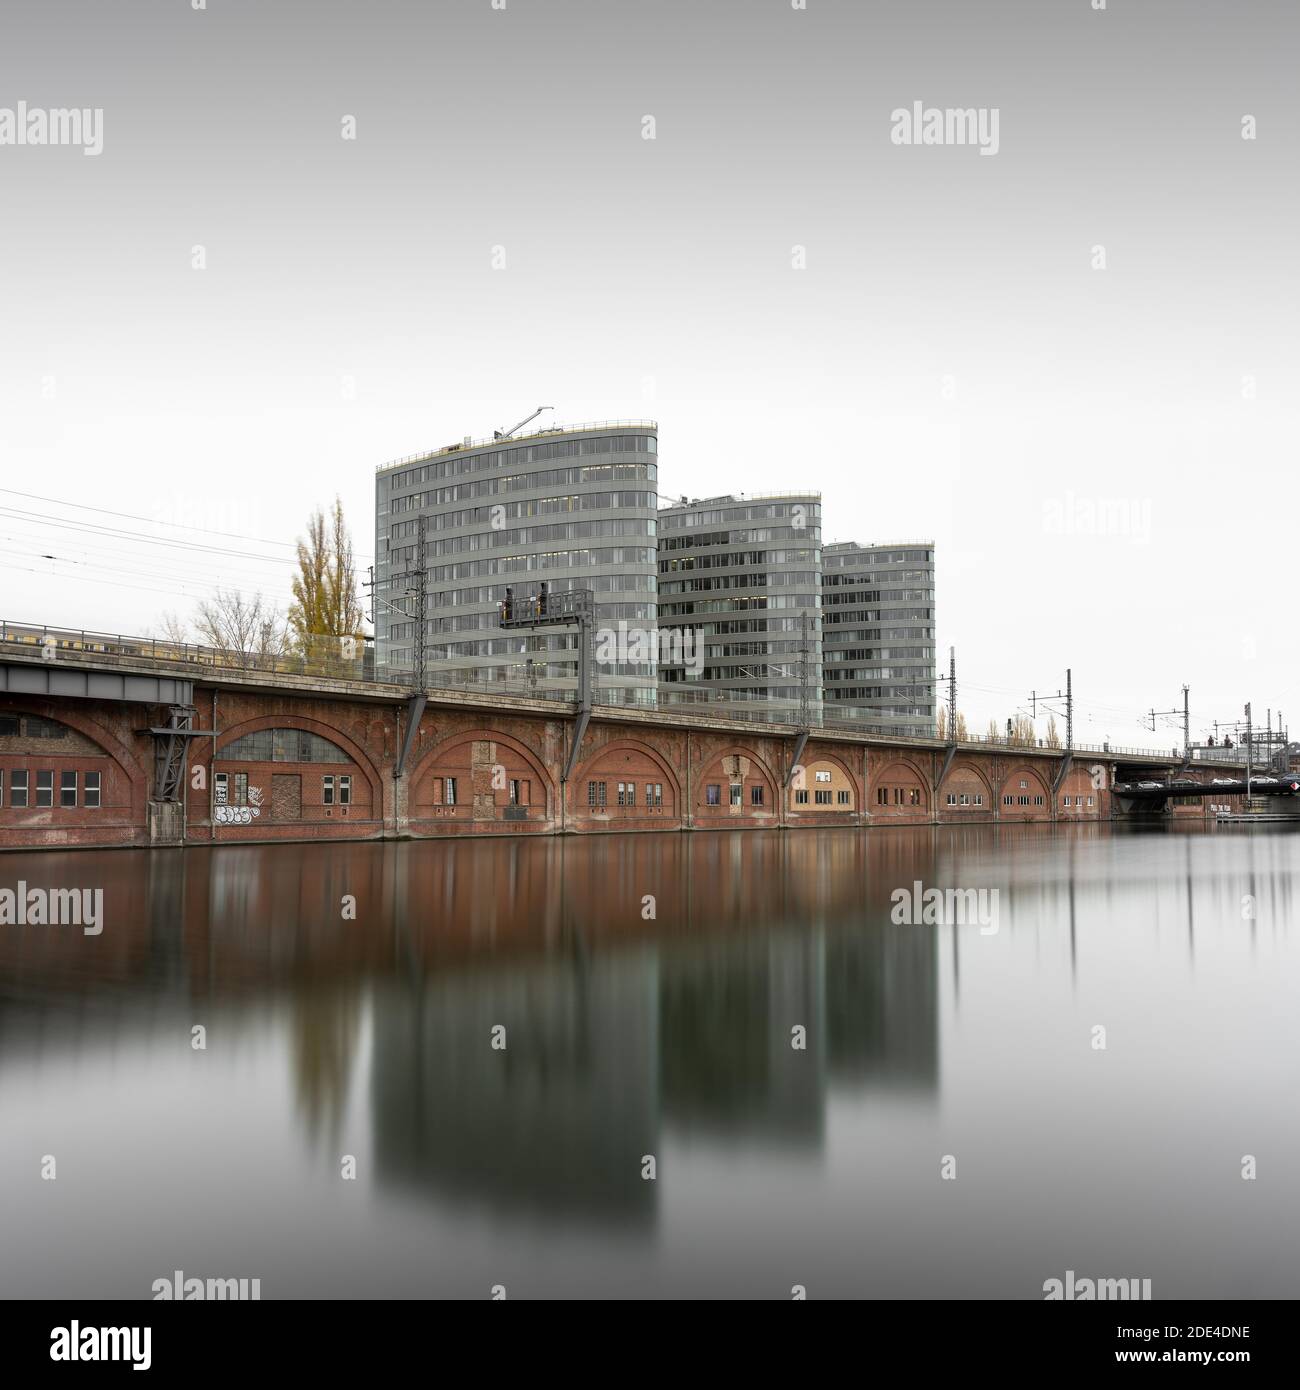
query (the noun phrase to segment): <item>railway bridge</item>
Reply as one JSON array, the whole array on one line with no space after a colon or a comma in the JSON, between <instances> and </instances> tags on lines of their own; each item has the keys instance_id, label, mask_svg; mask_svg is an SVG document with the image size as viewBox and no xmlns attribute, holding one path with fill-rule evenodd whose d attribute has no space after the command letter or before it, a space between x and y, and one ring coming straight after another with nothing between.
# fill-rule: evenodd
<instances>
[{"instance_id":1,"label":"railway bridge","mask_svg":"<svg viewBox=\"0 0 1300 1390\"><path fill-rule=\"evenodd\" d=\"M367 679L361 661L297 664L162 642L0 626L0 848L222 844L256 841L543 834L1097 821L1128 815L1208 818L1221 806L1240 807L1243 790L1214 780L1244 776L1244 765L1186 763L1143 750L881 737L846 724L802 728L755 719L753 707L706 704L655 709L565 700L487 686L433 686L413 697L410 688ZM1155 797L1146 781L1170 788Z\"/></svg>"}]
</instances>

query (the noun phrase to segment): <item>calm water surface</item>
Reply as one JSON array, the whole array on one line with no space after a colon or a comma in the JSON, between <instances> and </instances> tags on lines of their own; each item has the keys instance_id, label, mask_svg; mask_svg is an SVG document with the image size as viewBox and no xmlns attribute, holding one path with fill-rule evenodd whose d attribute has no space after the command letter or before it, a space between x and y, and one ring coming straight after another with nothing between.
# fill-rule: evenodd
<instances>
[{"instance_id":1,"label":"calm water surface","mask_svg":"<svg viewBox=\"0 0 1300 1390\"><path fill-rule=\"evenodd\" d=\"M822 1296L1041 1297L1044 1280L1065 1274L1151 1278L1154 1297L1300 1297L1300 1044L1296 834L1244 828L1131 831L1029 827L820 831L0 855L0 886L102 887L106 927L97 938L70 928L0 926L0 1295L146 1297L165 1274L261 1278L263 1297L412 1296L620 1296ZM999 890L997 928L891 923L891 891L914 884ZM56 1156L57 1180L40 1179L42 1155ZM1258 1178L1242 1181L1242 1156L1255 1155ZM340 1178L343 1155L356 1157L356 1181ZM657 1180L642 1179L643 1155L656 1157Z\"/></svg>"}]
</instances>

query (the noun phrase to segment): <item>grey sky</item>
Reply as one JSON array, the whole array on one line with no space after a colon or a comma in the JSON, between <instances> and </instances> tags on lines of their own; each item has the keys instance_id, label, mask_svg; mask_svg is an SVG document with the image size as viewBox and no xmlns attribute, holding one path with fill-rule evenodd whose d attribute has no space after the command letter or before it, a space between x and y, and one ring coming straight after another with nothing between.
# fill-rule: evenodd
<instances>
[{"instance_id":1,"label":"grey sky","mask_svg":"<svg viewBox=\"0 0 1300 1390\"><path fill-rule=\"evenodd\" d=\"M821 486L829 539L938 541L939 645L957 644L968 716L978 729L1074 669L1083 736L1141 743L1138 710L1172 708L1189 682L1197 724L1290 702L1300 668L1290 630L1296 474L1300 6L1202 0L1036 0L1014 3L717 0L392 3L20 3L10 0L0 61L0 106L103 108L104 150L0 146L0 486L217 531L292 541L311 506L340 492L368 559L376 463L513 423L545 401L561 422L648 416L660 421L662 495ZM290 566L54 528L13 508L285 558L291 551L59 507L0 493L0 609L19 618L139 632L219 581L286 592ZM891 144L891 111L914 104L999 110L999 152Z\"/></svg>"}]
</instances>

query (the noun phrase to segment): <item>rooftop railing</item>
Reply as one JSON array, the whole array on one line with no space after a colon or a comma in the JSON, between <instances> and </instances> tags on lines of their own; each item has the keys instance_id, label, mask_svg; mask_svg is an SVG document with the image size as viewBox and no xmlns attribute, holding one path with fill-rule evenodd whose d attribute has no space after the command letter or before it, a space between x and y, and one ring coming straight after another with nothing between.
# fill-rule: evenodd
<instances>
[{"instance_id":1,"label":"rooftop railing","mask_svg":"<svg viewBox=\"0 0 1300 1390\"><path fill-rule=\"evenodd\" d=\"M658 430L658 422L648 419L618 419L544 427L527 433L500 437L491 436L479 439L471 439L434 448L376 465L376 473L457 452L471 451L495 445L505 448L544 436L562 435L613 429Z\"/></svg>"}]
</instances>

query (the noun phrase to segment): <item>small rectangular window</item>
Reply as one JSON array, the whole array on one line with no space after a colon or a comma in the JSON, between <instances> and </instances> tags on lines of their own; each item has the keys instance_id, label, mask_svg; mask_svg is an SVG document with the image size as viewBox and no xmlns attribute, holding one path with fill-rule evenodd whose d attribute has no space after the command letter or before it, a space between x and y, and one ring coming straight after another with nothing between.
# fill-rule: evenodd
<instances>
[{"instance_id":1,"label":"small rectangular window","mask_svg":"<svg viewBox=\"0 0 1300 1390\"><path fill-rule=\"evenodd\" d=\"M807 790L797 790L795 799L797 805L804 805L808 804L809 794Z\"/></svg>"},{"instance_id":2,"label":"small rectangular window","mask_svg":"<svg viewBox=\"0 0 1300 1390\"><path fill-rule=\"evenodd\" d=\"M764 803L764 787L760 784L756 784L751 787L751 804L755 806L762 806Z\"/></svg>"},{"instance_id":3,"label":"small rectangular window","mask_svg":"<svg viewBox=\"0 0 1300 1390\"><path fill-rule=\"evenodd\" d=\"M322 776L322 805L330 806L334 804L334 778L331 774Z\"/></svg>"},{"instance_id":4,"label":"small rectangular window","mask_svg":"<svg viewBox=\"0 0 1300 1390\"><path fill-rule=\"evenodd\" d=\"M656 808L662 808L663 803L662 784L655 784L655 804Z\"/></svg>"},{"instance_id":5,"label":"small rectangular window","mask_svg":"<svg viewBox=\"0 0 1300 1390\"><path fill-rule=\"evenodd\" d=\"M452 777L448 777L444 779L444 804L450 806L456 806L456 778Z\"/></svg>"},{"instance_id":6,"label":"small rectangular window","mask_svg":"<svg viewBox=\"0 0 1300 1390\"><path fill-rule=\"evenodd\" d=\"M730 785L730 805L735 806L741 805L743 788L741 783L734 783Z\"/></svg>"},{"instance_id":7,"label":"small rectangular window","mask_svg":"<svg viewBox=\"0 0 1300 1390\"><path fill-rule=\"evenodd\" d=\"M234 775L234 800L236 805L243 806L248 804L247 794L248 786L248 773L239 772Z\"/></svg>"},{"instance_id":8,"label":"small rectangular window","mask_svg":"<svg viewBox=\"0 0 1300 1390\"><path fill-rule=\"evenodd\" d=\"M602 781L597 784L598 800L599 806L604 809L607 805L607 783Z\"/></svg>"},{"instance_id":9,"label":"small rectangular window","mask_svg":"<svg viewBox=\"0 0 1300 1390\"><path fill-rule=\"evenodd\" d=\"M228 774L223 772L215 774L214 781L214 804L219 805L226 805L228 800Z\"/></svg>"},{"instance_id":10,"label":"small rectangular window","mask_svg":"<svg viewBox=\"0 0 1300 1390\"><path fill-rule=\"evenodd\" d=\"M955 793L948 793L946 799L947 805L952 806L957 805L957 798Z\"/></svg>"},{"instance_id":11,"label":"small rectangular window","mask_svg":"<svg viewBox=\"0 0 1300 1390\"><path fill-rule=\"evenodd\" d=\"M707 784L706 789L706 804L712 806L716 806L721 804L721 788L720 784Z\"/></svg>"},{"instance_id":12,"label":"small rectangular window","mask_svg":"<svg viewBox=\"0 0 1300 1390\"><path fill-rule=\"evenodd\" d=\"M509 782L509 805L520 805L520 784L518 779L511 779Z\"/></svg>"},{"instance_id":13,"label":"small rectangular window","mask_svg":"<svg viewBox=\"0 0 1300 1390\"><path fill-rule=\"evenodd\" d=\"M910 789L909 798L910 805L921 805L921 792L919 788L914 787Z\"/></svg>"},{"instance_id":14,"label":"small rectangular window","mask_svg":"<svg viewBox=\"0 0 1300 1390\"><path fill-rule=\"evenodd\" d=\"M338 793L340 805L350 805L351 801L351 775L338 776Z\"/></svg>"},{"instance_id":15,"label":"small rectangular window","mask_svg":"<svg viewBox=\"0 0 1300 1390\"><path fill-rule=\"evenodd\" d=\"M101 774L97 771L89 771L84 774L84 807L97 810L101 804Z\"/></svg>"},{"instance_id":16,"label":"small rectangular window","mask_svg":"<svg viewBox=\"0 0 1300 1390\"><path fill-rule=\"evenodd\" d=\"M877 803L881 805L888 804L888 788L883 786L877 788Z\"/></svg>"},{"instance_id":17,"label":"small rectangular window","mask_svg":"<svg viewBox=\"0 0 1300 1390\"><path fill-rule=\"evenodd\" d=\"M850 793L846 790L839 790L836 794L837 803L841 805L846 805L850 804Z\"/></svg>"},{"instance_id":18,"label":"small rectangular window","mask_svg":"<svg viewBox=\"0 0 1300 1390\"><path fill-rule=\"evenodd\" d=\"M831 804L832 794L830 790L826 789L817 789L815 793L815 798L816 804L823 805L827 805Z\"/></svg>"},{"instance_id":19,"label":"small rectangular window","mask_svg":"<svg viewBox=\"0 0 1300 1390\"><path fill-rule=\"evenodd\" d=\"M13 770L10 777L11 806L15 808L24 808L28 806L28 785L29 775L26 770Z\"/></svg>"},{"instance_id":20,"label":"small rectangular window","mask_svg":"<svg viewBox=\"0 0 1300 1390\"><path fill-rule=\"evenodd\" d=\"M588 786L588 803L589 807L595 807L597 803L597 785L595 781L589 781Z\"/></svg>"},{"instance_id":21,"label":"small rectangular window","mask_svg":"<svg viewBox=\"0 0 1300 1390\"><path fill-rule=\"evenodd\" d=\"M37 807L53 807L54 774L52 770L41 770L37 771L36 802Z\"/></svg>"},{"instance_id":22,"label":"small rectangular window","mask_svg":"<svg viewBox=\"0 0 1300 1390\"><path fill-rule=\"evenodd\" d=\"M78 773L74 770L63 770L60 775L60 807L75 807L78 803Z\"/></svg>"}]
</instances>

